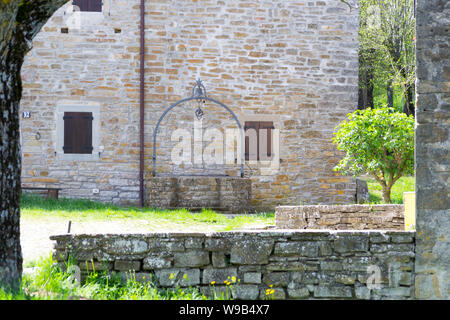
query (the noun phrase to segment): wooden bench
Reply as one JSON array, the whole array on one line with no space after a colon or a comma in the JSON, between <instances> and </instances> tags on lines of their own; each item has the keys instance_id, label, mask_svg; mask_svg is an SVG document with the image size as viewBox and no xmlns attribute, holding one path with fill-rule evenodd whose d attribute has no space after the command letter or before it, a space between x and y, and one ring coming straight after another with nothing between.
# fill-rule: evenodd
<instances>
[{"instance_id":1,"label":"wooden bench","mask_svg":"<svg viewBox=\"0 0 450 320\"><path fill-rule=\"evenodd\" d=\"M22 186L22 190L32 190L45 191L41 194L46 194L46 198L58 199L59 195L60 188L56 188L38 187L30 187Z\"/></svg>"}]
</instances>

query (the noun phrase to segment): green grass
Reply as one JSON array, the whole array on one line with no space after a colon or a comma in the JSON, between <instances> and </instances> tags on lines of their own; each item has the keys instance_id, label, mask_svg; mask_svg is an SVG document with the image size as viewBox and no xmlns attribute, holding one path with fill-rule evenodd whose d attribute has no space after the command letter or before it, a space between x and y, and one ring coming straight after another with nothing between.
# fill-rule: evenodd
<instances>
[{"instance_id":1,"label":"green grass","mask_svg":"<svg viewBox=\"0 0 450 320\"><path fill-rule=\"evenodd\" d=\"M105 300L192 300L204 300L208 298L203 295L195 288L183 288L177 287L171 290L167 289L161 289L156 287L153 278L145 282L137 282L133 274L129 273L126 280L121 278L119 274L105 272L101 273L93 271L88 274L86 279L83 283L79 283L70 271L77 264L73 261L69 262L63 267L56 263L51 256L46 257L34 262L37 271L31 274L23 274L22 281L19 292L12 293L0 288L0 300L78 300L82 299Z\"/></svg>"},{"instance_id":2,"label":"green grass","mask_svg":"<svg viewBox=\"0 0 450 320\"><path fill-rule=\"evenodd\" d=\"M386 87L375 84L374 89L373 96L374 94L374 104L375 108L378 108L388 104L387 93ZM394 109L400 112L403 110L404 100L403 92L402 92L401 88L397 87L394 87L393 104Z\"/></svg>"},{"instance_id":3,"label":"green grass","mask_svg":"<svg viewBox=\"0 0 450 320\"><path fill-rule=\"evenodd\" d=\"M392 203L397 204L403 204L403 192L411 192L415 191L415 177L402 177L396 182L392 188L391 193L391 197ZM384 203L382 199L382 189L381 185L373 179L367 179L368 189L369 187L370 202L378 204Z\"/></svg>"},{"instance_id":4,"label":"green grass","mask_svg":"<svg viewBox=\"0 0 450 320\"><path fill-rule=\"evenodd\" d=\"M266 225L274 225L274 213L246 214L231 217L209 210L205 209L197 213L192 213L185 209L175 210L162 210L150 208L123 207L96 202L88 200L70 199L61 199L57 200L44 198L36 196L23 194L21 205L22 219L37 219L42 221L46 219L61 219L82 222L98 221L131 220L147 220L152 222L152 225L159 226L164 226L168 229L178 228L182 227L186 229L195 227L200 228L204 226L214 227L214 231L228 231L248 227Z\"/></svg>"}]
</instances>

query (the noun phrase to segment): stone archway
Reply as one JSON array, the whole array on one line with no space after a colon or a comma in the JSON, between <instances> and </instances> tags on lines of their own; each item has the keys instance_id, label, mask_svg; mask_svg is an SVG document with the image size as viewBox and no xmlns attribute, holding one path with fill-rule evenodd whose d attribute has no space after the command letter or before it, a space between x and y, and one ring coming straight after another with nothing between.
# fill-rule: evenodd
<instances>
[{"instance_id":1,"label":"stone archway","mask_svg":"<svg viewBox=\"0 0 450 320\"><path fill-rule=\"evenodd\" d=\"M449 283L450 255L448 233L450 227L449 164L449 85L450 81L449 44L450 8L446 0L417 0L417 104L416 117L417 121L416 148L417 235L415 273L416 298L425 299L430 298L449 299ZM4 24L0 28L2 39L6 39L6 35L15 33L11 41L0 43L0 54L7 48L18 50L15 63L11 64L7 61L8 55L0 55L0 72L8 81L0 85L0 93L14 94L7 99L2 99L0 122L2 128L0 141L7 143L0 145L4 157L0 164L0 168L4 177L0 186L2 192L0 207L2 214L2 227L0 234L7 236L0 238L0 244L13 241L15 249L10 248L7 252L0 250L0 282L14 282L20 277L21 265L19 238L19 199L20 163L18 140L18 106L20 99L20 66L28 47L27 45L52 13L68 0L44 0L20 2L29 6L25 14L20 16L21 21L18 25ZM18 19L17 8L19 1L7 1L1 7L0 21L13 21ZM25 37L17 38L17 31L25 31ZM16 30L24 26L32 28L32 30Z\"/></svg>"}]
</instances>

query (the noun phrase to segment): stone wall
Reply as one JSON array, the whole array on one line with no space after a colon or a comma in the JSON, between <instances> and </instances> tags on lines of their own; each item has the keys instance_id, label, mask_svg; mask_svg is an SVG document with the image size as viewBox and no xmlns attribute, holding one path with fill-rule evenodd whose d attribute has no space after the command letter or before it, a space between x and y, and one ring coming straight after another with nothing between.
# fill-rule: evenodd
<instances>
[{"instance_id":1,"label":"stone wall","mask_svg":"<svg viewBox=\"0 0 450 320\"><path fill-rule=\"evenodd\" d=\"M404 205L338 205L334 206L328 205L319 205L317 206L285 206L277 207L275 213L276 227L280 229L322 229L345 230L404 230Z\"/></svg>"},{"instance_id":2,"label":"stone wall","mask_svg":"<svg viewBox=\"0 0 450 320\"><path fill-rule=\"evenodd\" d=\"M416 297L423 299L450 299L450 239L449 235L450 223L450 152L450 21L450 3L445 0L417 0L417 75L416 90L417 94L416 119L416 206L417 253L416 267L417 271L416 284Z\"/></svg>"},{"instance_id":3,"label":"stone wall","mask_svg":"<svg viewBox=\"0 0 450 320\"><path fill-rule=\"evenodd\" d=\"M147 180L147 206L159 208L185 208L193 210L198 210L204 208L210 208L221 212L242 213L252 211L250 202L251 198L251 179L232 177L206 177L194 176L172 177L168 177L154 177Z\"/></svg>"},{"instance_id":4,"label":"stone wall","mask_svg":"<svg viewBox=\"0 0 450 320\"><path fill-rule=\"evenodd\" d=\"M138 204L139 194L139 72L138 47L139 41L138 25L139 9L138 0L126 1L113 1L114 5L105 13L82 13L80 28L68 27L67 19L72 15L64 13L70 3L57 11L34 39L33 48L26 57L22 70L23 86L23 97L21 101L21 111L30 111L30 118L21 118L21 139L23 158L22 182L26 185L38 187L45 186L61 188L61 197L84 198L125 204L129 203ZM59 106L74 106L78 109L98 106L99 112L99 131L99 145L104 147L103 151L96 147L92 154L100 156L91 161L67 160L63 159L63 151L56 148L57 141L64 132L57 132L57 110ZM99 193L93 193L93 189L98 189Z\"/></svg>"},{"instance_id":5,"label":"stone wall","mask_svg":"<svg viewBox=\"0 0 450 320\"><path fill-rule=\"evenodd\" d=\"M273 299L411 299L414 294L414 248L415 236L413 232L384 231L309 231L285 231L202 233L182 233L94 235L66 235L52 236L51 240L56 240L54 256L60 262L64 261L71 252L78 260L80 268L86 271L86 267L92 269L92 262L96 270L106 270L120 273L125 279L134 270L137 281L148 281L154 275L158 286L168 288L178 285L182 287L198 287L206 294L211 294L212 287L218 293L226 291L225 279L231 282L235 277L236 283L232 286L233 298L238 299L264 299L267 288L273 288Z\"/></svg>"},{"instance_id":6,"label":"stone wall","mask_svg":"<svg viewBox=\"0 0 450 320\"><path fill-rule=\"evenodd\" d=\"M342 156L331 142L333 129L357 107L358 69L358 9L351 10L341 0L313 1L309 0L231 1L211 0L199 2L190 0L150 1L146 1L145 97L145 159L146 177L150 177L154 127L165 109L178 100L190 96L196 78L202 79L211 97L224 103L237 114L240 121L273 121L275 129L279 129L279 169L273 170L262 162L244 167L252 180L252 205L259 210L273 210L276 205L304 203L353 203L356 189L354 178L340 176L332 170ZM31 118L22 119L23 183L33 186L49 185L62 188L62 196L88 198L116 203L139 202L139 0L104 0L110 7L101 14L83 13L80 29L67 27L66 6L56 13L37 36L23 66L23 88L22 111L31 111ZM56 146L57 137L56 108L60 105L98 105L100 110L99 147L93 151L99 158L91 161L64 160ZM157 142L158 172L187 174L204 169L201 165L175 165L171 160L171 152L177 142L171 139L176 129L187 129L192 139L196 103L177 106L163 122ZM235 120L223 109L207 102L203 122L204 128L219 129L236 128ZM239 165L215 167L216 173L235 175L239 173Z\"/></svg>"}]
</instances>

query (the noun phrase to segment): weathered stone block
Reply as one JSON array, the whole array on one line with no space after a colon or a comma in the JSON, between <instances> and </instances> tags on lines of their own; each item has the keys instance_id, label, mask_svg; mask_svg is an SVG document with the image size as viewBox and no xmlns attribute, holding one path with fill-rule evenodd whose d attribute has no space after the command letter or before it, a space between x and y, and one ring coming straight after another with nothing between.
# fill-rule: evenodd
<instances>
[{"instance_id":1,"label":"weathered stone block","mask_svg":"<svg viewBox=\"0 0 450 320\"><path fill-rule=\"evenodd\" d=\"M268 273L263 274L263 283L267 285L268 286L282 287L286 287L288 285L289 281L289 273L287 272L272 272Z\"/></svg>"},{"instance_id":2,"label":"weathered stone block","mask_svg":"<svg viewBox=\"0 0 450 320\"><path fill-rule=\"evenodd\" d=\"M138 239L126 239L117 238L113 239L107 240L104 246L104 250L109 254L126 255L136 254L140 254L148 252L148 245L146 241Z\"/></svg>"},{"instance_id":3,"label":"weathered stone block","mask_svg":"<svg viewBox=\"0 0 450 320\"><path fill-rule=\"evenodd\" d=\"M244 283L251 284L261 284L262 274L259 272L248 272L244 274Z\"/></svg>"},{"instance_id":4,"label":"weathered stone block","mask_svg":"<svg viewBox=\"0 0 450 320\"><path fill-rule=\"evenodd\" d=\"M231 289L233 298L239 300L255 300L258 298L259 294L259 288L257 285L243 284L238 284L240 285L233 286Z\"/></svg>"},{"instance_id":5,"label":"weathered stone block","mask_svg":"<svg viewBox=\"0 0 450 320\"><path fill-rule=\"evenodd\" d=\"M144 258L143 263L143 269L146 270L152 270L157 269L170 268L172 265L172 259L169 257L154 255L156 256L151 256Z\"/></svg>"},{"instance_id":6,"label":"weathered stone block","mask_svg":"<svg viewBox=\"0 0 450 320\"><path fill-rule=\"evenodd\" d=\"M352 298L352 291L351 287L345 286L319 286L315 288L314 293L314 297L321 298Z\"/></svg>"},{"instance_id":7,"label":"weathered stone block","mask_svg":"<svg viewBox=\"0 0 450 320\"><path fill-rule=\"evenodd\" d=\"M119 272L119 274L121 278L121 280L125 282L129 280L135 281L140 283L144 283L151 282L153 278L153 276L151 273L139 272L128 272L124 271L126 272Z\"/></svg>"},{"instance_id":8,"label":"weathered stone block","mask_svg":"<svg viewBox=\"0 0 450 320\"><path fill-rule=\"evenodd\" d=\"M275 246L274 253L275 255L284 256L291 256L293 255L303 257L317 257L318 253L318 244L314 242L301 242L300 241L296 242L278 243Z\"/></svg>"},{"instance_id":9,"label":"weathered stone block","mask_svg":"<svg viewBox=\"0 0 450 320\"><path fill-rule=\"evenodd\" d=\"M309 291L306 287L302 287L300 288L288 288L287 290L288 294L288 298L295 299L305 299L310 297L310 295Z\"/></svg>"},{"instance_id":10,"label":"weathered stone block","mask_svg":"<svg viewBox=\"0 0 450 320\"><path fill-rule=\"evenodd\" d=\"M261 288L260 290L259 299L264 300L268 299L275 300L282 300L286 299L286 293L284 288L280 288L274 287L269 289L273 290L273 293L268 295L266 290L269 288Z\"/></svg>"},{"instance_id":11,"label":"weathered stone block","mask_svg":"<svg viewBox=\"0 0 450 320\"><path fill-rule=\"evenodd\" d=\"M326 271L340 271L343 269L342 262L343 261L331 261L325 260L327 261L321 261L320 264L320 269Z\"/></svg>"},{"instance_id":12,"label":"weathered stone block","mask_svg":"<svg viewBox=\"0 0 450 320\"><path fill-rule=\"evenodd\" d=\"M371 294L369 288L368 290L367 286L357 286L355 289L355 296L357 299L364 300L368 300L371 298Z\"/></svg>"},{"instance_id":13,"label":"weathered stone block","mask_svg":"<svg viewBox=\"0 0 450 320\"><path fill-rule=\"evenodd\" d=\"M367 251L369 246L368 242L369 242L368 236L365 236L361 235L359 236L339 236L334 242L334 250L339 253L343 253L360 252Z\"/></svg>"},{"instance_id":14,"label":"weathered stone block","mask_svg":"<svg viewBox=\"0 0 450 320\"><path fill-rule=\"evenodd\" d=\"M379 234L371 234L370 237L370 243L387 243L391 240L390 239L389 235L381 233L377 233Z\"/></svg>"},{"instance_id":15,"label":"weathered stone block","mask_svg":"<svg viewBox=\"0 0 450 320\"><path fill-rule=\"evenodd\" d=\"M81 270L94 271L107 271L112 270L113 266L113 263L109 262L101 261L80 261L78 264Z\"/></svg>"},{"instance_id":16,"label":"weathered stone block","mask_svg":"<svg viewBox=\"0 0 450 320\"><path fill-rule=\"evenodd\" d=\"M118 260L117 260L114 263L114 269L118 271L138 271L140 270L141 262L139 261Z\"/></svg>"},{"instance_id":17,"label":"weathered stone block","mask_svg":"<svg viewBox=\"0 0 450 320\"><path fill-rule=\"evenodd\" d=\"M330 256L332 253L332 247L330 243L326 242L320 242L319 245L319 255L322 256Z\"/></svg>"},{"instance_id":18,"label":"weathered stone block","mask_svg":"<svg viewBox=\"0 0 450 320\"><path fill-rule=\"evenodd\" d=\"M258 239L258 240L239 240L235 242L231 250L231 258L230 262L233 264L242 264L249 265L268 264L268 258L273 249L274 241L271 241Z\"/></svg>"},{"instance_id":19,"label":"weathered stone block","mask_svg":"<svg viewBox=\"0 0 450 320\"><path fill-rule=\"evenodd\" d=\"M212 252L212 263L214 267L219 268L223 268L227 267L228 263L227 264L227 259L224 253L222 252Z\"/></svg>"},{"instance_id":20,"label":"weathered stone block","mask_svg":"<svg viewBox=\"0 0 450 320\"><path fill-rule=\"evenodd\" d=\"M174 254L174 266L177 267L199 267L204 266L210 264L210 262L209 253L204 251L196 250L187 250L187 251L180 253L178 253L178 252Z\"/></svg>"},{"instance_id":21,"label":"weathered stone block","mask_svg":"<svg viewBox=\"0 0 450 320\"><path fill-rule=\"evenodd\" d=\"M203 245L204 239L203 237L192 237L194 238L189 238L185 239L185 248L188 249L201 249Z\"/></svg>"},{"instance_id":22,"label":"weathered stone block","mask_svg":"<svg viewBox=\"0 0 450 320\"><path fill-rule=\"evenodd\" d=\"M232 244L229 239L225 238L207 238L205 241L205 250L212 251L229 251L231 248Z\"/></svg>"},{"instance_id":23,"label":"weathered stone block","mask_svg":"<svg viewBox=\"0 0 450 320\"><path fill-rule=\"evenodd\" d=\"M356 179L356 184L357 188L356 193L356 203L361 204L363 204L369 202L369 192L366 180Z\"/></svg>"},{"instance_id":24,"label":"weathered stone block","mask_svg":"<svg viewBox=\"0 0 450 320\"><path fill-rule=\"evenodd\" d=\"M165 269L163 270L159 270L155 271L155 275L158 280L160 286L165 287L174 287L178 285L182 287L194 286L200 284L200 269Z\"/></svg>"},{"instance_id":25,"label":"weathered stone block","mask_svg":"<svg viewBox=\"0 0 450 320\"><path fill-rule=\"evenodd\" d=\"M223 284L225 280L232 282L231 281L233 277L237 279L237 269L235 268L228 268L220 269L208 268L203 270L203 276L202 283L205 284L211 284L214 280L217 285Z\"/></svg>"}]
</instances>

